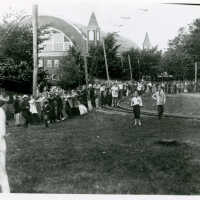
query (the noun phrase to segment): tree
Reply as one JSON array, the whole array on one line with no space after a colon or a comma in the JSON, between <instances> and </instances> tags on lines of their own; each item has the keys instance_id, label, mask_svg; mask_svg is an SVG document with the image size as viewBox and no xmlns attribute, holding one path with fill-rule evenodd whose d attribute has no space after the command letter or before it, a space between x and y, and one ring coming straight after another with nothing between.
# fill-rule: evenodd
<instances>
[{"instance_id":1,"label":"tree","mask_svg":"<svg viewBox=\"0 0 200 200\"><path fill-rule=\"evenodd\" d=\"M59 71L60 75L60 79L59 84L63 89L67 89L74 88L84 83L85 83L84 70L84 66L83 59L82 59L80 51L78 51L75 47L71 47L73 48L70 48L68 55L64 57L61 61Z\"/></svg>"},{"instance_id":2,"label":"tree","mask_svg":"<svg viewBox=\"0 0 200 200\"><path fill-rule=\"evenodd\" d=\"M182 41L182 45L183 44L185 49L186 49L188 54L193 57L195 61L200 61L200 19L196 19L190 26L189 24L189 33L185 34L184 36L185 36Z\"/></svg>"},{"instance_id":3,"label":"tree","mask_svg":"<svg viewBox=\"0 0 200 200\"><path fill-rule=\"evenodd\" d=\"M107 57L108 67L109 73L111 78L120 78L121 76L122 69L121 68L119 53L119 49L120 45L117 42L117 35L114 33L109 33L104 39L105 44L105 48ZM99 44L90 46L89 55L90 55L88 64L89 66L89 73L92 77L101 78L106 78L105 58L104 57L103 47L102 43L97 43Z\"/></svg>"},{"instance_id":4,"label":"tree","mask_svg":"<svg viewBox=\"0 0 200 200\"><path fill-rule=\"evenodd\" d=\"M194 75L194 62L198 57L198 44L194 44L199 42L198 41L196 37L196 32L195 30L199 28L195 26L196 22L195 22L189 26L189 29L185 28L180 28L178 34L174 39L169 41L168 47L167 51L163 54L162 61L162 66L164 70L173 75L176 80L182 80L189 79L189 80L193 79Z\"/></svg>"},{"instance_id":5,"label":"tree","mask_svg":"<svg viewBox=\"0 0 200 200\"><path fill-rule=\"evenodd\" d=\"M3 23L0 27L0 32L1 36L0 43L0 57L3 58L3 64L1 61L1 66L0 73L2 77L8 78L8 76L10 80L26 81L32 84L33 60L33 47L32 30L32 26L29 22L29 20L24 20L27 18L19 13L8 13L3 19ZM45 31L47 27L40 27L38 30L38 45L48 38L42 37L46 32ZM39 68L38 75L38 83L46 81L46 72L40 69ZM6 61L6 66L5 64Z\"/></svg>"},{"instance_id":6,"label":"tree","mask_svg":"<svg viewBox=\"0 0 200 200\"><path fill-rule=\"evenodd\" d=\"M150 76L153 78L155 78L161 70L160 68L161 54L162 56L161 51L159 51L158 52L157 47L155 47L151 49L143 49L145 50L135 49L133 48L128 51L127 51L122 54L124 59L124 65L123 76L127 78L131 77L130 76L130 73L128 59L128 54L130 57L130 59L132 67L133 78L136 80L138 80L142 78L142 76Z\"/></svg>"}]
</instances>

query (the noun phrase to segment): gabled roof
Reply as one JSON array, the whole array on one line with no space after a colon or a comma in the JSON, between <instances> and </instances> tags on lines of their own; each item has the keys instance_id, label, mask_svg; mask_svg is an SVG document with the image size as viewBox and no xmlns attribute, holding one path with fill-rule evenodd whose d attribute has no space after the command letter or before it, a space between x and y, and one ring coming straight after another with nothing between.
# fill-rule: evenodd
<instances>
[{"instance_id":1,"label":"gabled roof","mask_svg":"<svg viewBox=\"0 0 200 200\"><path fill-rule=\"evenodd\" d=\"M88 28L99 28L99 26L94 12L92 12L91 16L89 21Z\"/></svg>"}]
</instances>

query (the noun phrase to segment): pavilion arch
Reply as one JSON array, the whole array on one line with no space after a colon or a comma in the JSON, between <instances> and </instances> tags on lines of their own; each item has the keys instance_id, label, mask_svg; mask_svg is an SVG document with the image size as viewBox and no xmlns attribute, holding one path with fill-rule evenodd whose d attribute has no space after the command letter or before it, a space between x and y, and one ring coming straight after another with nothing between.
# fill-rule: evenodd
<instances>
[{"instance_id":1,"label":"pavilion arch","mask_svg":"<svg viewBox=\"0 0 200 200\"><path fill-rule=\"evenodd\" d=\"M87 38L87 37L83 31L81 30L75 25L60 18L59 18L52 16L39 16L38 18L39 26L41 26L48 25L48 26L60 31L64 33L64 34L73 44L73 45L81 50L81 52L83 52L85 51L87 47L87 42L86 44Z\"/></svg>"}]
</instances>

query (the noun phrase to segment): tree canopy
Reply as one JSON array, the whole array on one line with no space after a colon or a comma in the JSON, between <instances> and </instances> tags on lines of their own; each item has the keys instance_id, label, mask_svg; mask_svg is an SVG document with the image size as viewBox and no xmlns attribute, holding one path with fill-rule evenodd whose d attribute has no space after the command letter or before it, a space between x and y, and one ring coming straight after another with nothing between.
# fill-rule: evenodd
<instances>
[{"instance_id":1,"label":"tree canopy","mask_svg":"<svg viewBox=\"0 0 200 200\"><path fill-rule=\"evenodd\" d=\"M26 81L31 85L32 84L33 60L33 46L32 25L26 20L26 17L20 13L11 13L3 17L3 22L0 26L0 32L1 36L0 41L0 55L1 61L0 76L9 79L9 80ZM42 37L45 31L46 27L40 27L38 30L38 47L46 38ZM39 68L38 77L38 83L46 81L46 72Z\"/></svg>"},{"instance_id":2,"label":"tree canopy","mask_svg":"<svg viewBox=\"0 0 200 200\"><path fill-rule=\"evenodd\" d=\"M81 56L81 52L77 49L75 47L71 47L69 51L67 56L66 56L61 60L60 65L59 71L60 77L59 85L64 89L67 89L74 88L84 83L85 82L84 69L84 64L83 59Z\"/></svg>"},{"instance_id":3,"label":"tree canopy","mask_svg":"<svg viewBox=\"0 0 200 200\"><path fill-rule=\"evenodd\" d=\"M175 79L179 79L181 80L186 79L190 80L194 79L194 62L199 62L200 60L200 19L196 19L195 21L188 26L180 29L177 36L172 40L169 41L169 46L167 50L163 55L162 64L163 69L174 76Z\"/></svg>"},{"instance_id":4,"label":"tree canopy","mask_svg":"<svg viewBox=\"0 0 200 200\"><path fill-rule=\"evenodd\" d=\"M122 70L121 68L120 59L118 51L120 46L117 41L117 35L114 33L109 33L105 38L104 36L105 49L107 58L108 68L109 74L111 78L120 78ZM106 78L106 71L104 54L102 42L95 45L90 46L88 62L89 66L89 73L92 77L101 78Z\"/></svg>"},{"instance_id":5,"label":"tree canopy","mask_svg":"<svg viewBox=\"0 0 200 200\"><path fill-rule=\"evenodd\" d=\"M130 71L129 67L128 56L130 56L130 60L132 69L133 77L136 80L138 80L145 76L146 78L147 76L152 78L155 79L158 74L159 74L161 70L160 68L161 56L162 56L161 51L158 50L157 47L155 47L151 49L143 49L143 50L131 48L129 51L123 52L122 57L123 55L123 64L124 68L123 71L123 75L127 80L130 76Z\"/></svg>"}]
</instances>

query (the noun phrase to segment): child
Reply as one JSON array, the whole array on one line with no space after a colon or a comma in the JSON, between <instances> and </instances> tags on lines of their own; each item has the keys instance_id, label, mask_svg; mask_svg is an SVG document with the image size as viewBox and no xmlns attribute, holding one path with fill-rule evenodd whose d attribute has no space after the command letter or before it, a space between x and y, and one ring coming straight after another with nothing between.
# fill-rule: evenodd
<instances>
[{"instance_id":1,"label":"child","mask_svg":"<svg viewBox=\"0 0 200 200\"><path fill-rule=\"evenodd\" d=\"M138 93L138 91L135 91L135 92L132 99L131 100L131 106L133 107L133 111L135 119L135 125L134 123L135 127L138 123L139 126L141 126L140 113L140 107L144 106L142 104L142 100Z\"/></svg>"},{"instance_id":2,"label":"child","mask_svg":"<svg viewBox=\"0 0 200 200\"><path fill-rule=\"evenodd\" d=\"M44 103L42 110L43 110L43 118L45 125L45 127L48 127L49 116L50 114L51 108L47 100L45 100Z\"/></svg>"}]
</instances>

